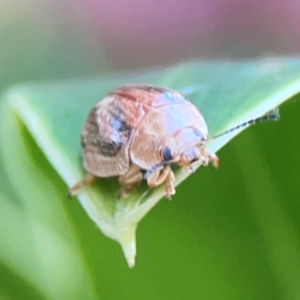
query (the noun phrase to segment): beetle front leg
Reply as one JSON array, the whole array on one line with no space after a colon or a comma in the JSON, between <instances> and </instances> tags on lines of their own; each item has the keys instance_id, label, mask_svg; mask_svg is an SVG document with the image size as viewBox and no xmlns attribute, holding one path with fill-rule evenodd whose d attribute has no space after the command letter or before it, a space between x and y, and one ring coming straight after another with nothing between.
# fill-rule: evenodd
<instances>
[{"instance_id":1,"label":"beetle front leg","mask_svg":"<svg viewBox=\"0 0 300 300\"><path fill-rule=\"evenodd\" d=\"M207 166L210 161L214 167L217 168L219 167L219 161L218 157L214 154L209 153L205 152L201 158L202 160L202 164L205 166Z\"/></svg>"},{"instance_id":2,"label":"beetle front leg","mask_svg":"<svg viewBox=\"0 0 300 300\"><path fill-rule=\"evenodd\" d=\"M167 199L171 201L171 196L175 194L175 189L174 185L175 177L173 172L169 165L167 166L162 169L159 169L154 172L148 177L147 182L148 186L151 187L155 187L160 185L165 182L165 194Z\"/></svg>"},{"instance_id":3,"label":"beetle front leg","mask_svg":"<svg viewBox=\"0 0 300 300\"><path fill-rule=\"evenodd\" d=\"M209 159L209 160L215 168L218 168L219 166L219 159L215 154L207 153L207 155Z\"/></svg>"},{"instance_id":4,"label":"beetle front leg","mask_svg":"<svg viewBox=\"0 0 300 300\"><path fill-rule=\"evenodd\" d=\"M217 168L219 167L219 159L215 154L206 152L204 147L200 153L201 153L200 159L202 160L202 164L205 166L207 166L210 161L214 167Z\"/></svg>"}]
</instances>

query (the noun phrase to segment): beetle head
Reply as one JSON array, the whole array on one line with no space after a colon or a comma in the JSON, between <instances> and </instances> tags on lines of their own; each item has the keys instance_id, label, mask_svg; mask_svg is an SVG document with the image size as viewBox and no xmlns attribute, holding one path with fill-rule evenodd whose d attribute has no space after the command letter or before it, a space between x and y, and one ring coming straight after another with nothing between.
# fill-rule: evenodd
<instances>
[{"instance_id":1,"label":"beetle head","mask_svg":"<svg viewBox=\"0 0 300 300\"><path fill-rule=\"evenodd\" d=\"M168 163L166 162L175 163L181 166L190 166L194 162L199 160L203 158L204 150L204 145L207 139L206 131L204 134L197 129L191 127L187 127L177 132L166 140L165 144L161 147L161 158L163 162Z\"/></svg>"},{"instance_id":2,"label":"beetle head","mask_svg":"<svg viewBox=\"0 0 300 300\"><path fill-rule=\"evenodd\" d=\"M144 178L146 179L154 172L158 169L165 165L168 165L173 163L177 164L182 167L186 167L188 171L193 171L191 164L196 161L201 160L203 165L207 165L210 160L216 168L218 165L218 158L213 154L206 153L205 148L205 144L207 140L207 130L203 135L199 130L192 127L187 127L175 133L175 134L165 140L160 149L161 161L155 165L145 173Z\"/></svg>"}]
</instances>

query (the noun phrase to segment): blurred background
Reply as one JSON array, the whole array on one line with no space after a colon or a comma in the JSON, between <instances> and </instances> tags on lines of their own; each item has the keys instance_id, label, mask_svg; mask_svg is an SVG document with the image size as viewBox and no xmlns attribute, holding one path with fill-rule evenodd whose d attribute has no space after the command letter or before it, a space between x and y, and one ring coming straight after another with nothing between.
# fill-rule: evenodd
<instances>
[{"instance_id":1,"label":"blurred background","mask_svg":"<svg viewBox=\"0 0 300 300\"><path fill-rule=\"evenodd\" d=\"M196 174L177 188L178 195L172 204L160 203L142 222L138 231L138 255L137 268L128 271L118 245L110 241L102 235L79 208L77 214L81 216L81 242L87 246L87 264L93 269L94 283L100 299L294 299L300 299L300 243L299 166L299 119L300 105L296 98L281 108L281 122L252 127L219 152L223 167L217 172L210 168ZM0 92L4 91L8 86L27 81L59 80L111 74L119 70L130 70L175 64L192 59L241 59L265 56L288 55L300 55L300 2L296 0L160 0L106 0L0 0ZM25 278L21 279L0 260L0 296L5 294L2 299L21 299L15 296L14 291L26 291L24 299L44 299ZM4 169L0 169L0 191L8 197L13 197ZM193 186L199 186L200 181L202 186L203 200L192 194Z\"/></svg>"},{"instance_id":2,"label":"blurred background","mask_svg":"<svg viewBox=\"0 0 300 300\"><path fill-rule=\"evenodd\" d=\"M106 1L92 0L80 1L62 0L0 0L0 87L19 81L33 79L37 80L76 77L109 72L113 70L152 67L156 65L177 63L184 60L195 58L240 58L270 55L294 54L300 52L300 3L296 0L248 0L244 1L234 0L221 1L217 0L165 0L161 1L147 0L114 0Z\"/></svg>"}]
</instances>

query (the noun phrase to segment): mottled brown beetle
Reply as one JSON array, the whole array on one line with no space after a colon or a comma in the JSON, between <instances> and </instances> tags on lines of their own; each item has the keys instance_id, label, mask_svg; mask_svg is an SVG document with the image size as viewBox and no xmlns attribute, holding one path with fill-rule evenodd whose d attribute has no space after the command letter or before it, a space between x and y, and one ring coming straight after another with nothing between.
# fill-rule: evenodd
<instances>
[{"instance_id":1,"label":"mottled brown beetle","mask_svg":"<svg viewBox=\"0 0 300 300\"><path fill-rule=\"evenodd\" d=\"M95 177L113 177L117 176L122 187L122 194L128 193L140 182L145 178L149 187L155 187L165 183L165 195L169 200L175 193L174 183L175 177L170 165L174 164L189 168L193 162L201 160L202 164L206 165L211 161L214 166L218 166L218 156L205 152L205 146L208 136L208 130L205 120L196 107L177 91L149 85L136 85L128 85L118 88L111 92L90 111L84 125L81 136L81 142L83 153L83 162L87 175L84 179L70 189L70 195L76 194L80 188L92 182ZM247 125L249 122L240 125L231 130Z\"/></svg>"}]
</instances>

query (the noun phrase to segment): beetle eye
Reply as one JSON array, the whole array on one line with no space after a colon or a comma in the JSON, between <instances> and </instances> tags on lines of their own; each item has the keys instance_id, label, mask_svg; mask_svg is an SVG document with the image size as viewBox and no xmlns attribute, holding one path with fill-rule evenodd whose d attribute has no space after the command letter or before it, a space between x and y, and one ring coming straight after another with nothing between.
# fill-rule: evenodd
<instances>
[{"instance_id":1,"label":"beetle eye","mask_svg":"<svg viewBox=\"0 0 300 300\"><path fill-rule=\"evenodd\" d=\"M204 136L203 135L198 129L194 129L195 136L196 134L199 138L200 136L200 138L202 141L205 140Z\"/></svg>"},{"instance_id":2,"label":"beetle eye","mask_svg":"<svg viewBox=\"0 0 300 300\"><path fill-rule=\"evenodd\" d=\"M170 148L169 147L165 147L162 151L163 161L171 161L173 159Z\"/></svg>"}]
</instances>

